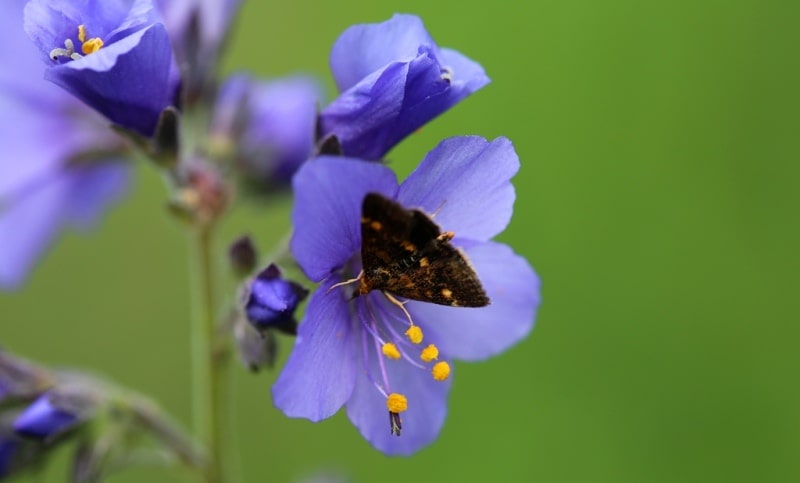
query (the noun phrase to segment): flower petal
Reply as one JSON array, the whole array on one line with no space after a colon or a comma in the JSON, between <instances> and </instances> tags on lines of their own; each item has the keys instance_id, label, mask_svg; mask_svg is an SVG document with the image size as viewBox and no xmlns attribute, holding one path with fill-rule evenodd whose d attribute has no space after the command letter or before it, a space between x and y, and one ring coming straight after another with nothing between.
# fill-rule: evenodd
<instances>
[{"instance_id":1,"label":"flower petal","mask_svg":"<svg viewBox=\"0 0 800 483\"><path fill-rule=\"evenodd\" d=\"M58 231L62 214L62 208L68 189L64 179L57 177L37 187L22 199L14 200L13 204L0 207L0 290L10 290L22 283L34 263L49 244Z\"/></svg>"},{"instance_id":2,"label":"flower petal","mask_svg":"<svg viewBox=\"0 0 800 483\"><path fill-rule=\"evenodd\" d=\"M18 434L34 438L43 439L50 437L60 433L79 422L77 415L67 412L55 406L49 399L49 395L45 394L37 399L32 403L23 411L19 415L14 421L14 431Z\"/></svg>"},{"instance_id":3,"label":"flower petal","mask_svg":"<svg viewBox=\"0 0 800 483\"><path fill-rule=\"evenodd\" d=\"M293 180L295 199L292 215L294 234L291 241L291 250L306 275L313 281L319 281L330 275L333 270L341 266L360 250L361 238L360 228L361 208L364 196L370 192L377 192L393 198L397 188L396 177L390 169L384 166L355 159L327 156L321 156L303 164Z\"/></svg>"},{"instance_id":4,"label":"flower petal","mask_svg":"<svg viewBox=\"0 0 800 483\"><path fill-rule=\"evenodd\" d=\"M414 319L425 331L426 336L434 337L441 352L448 356L466 360L481 360L504 351L525 337L533 329L535 315L540 302L540 283L538 277L525 259L516 254L506 245L493 242L475 244L465 250L491 300L491 305L481 308L455 308L420 302L409 302L406 306Z\"/></svg>"},{"instance_id":5,"label":"flower petal","mask_svg":"<svg viewBox=\"0 0 800 483\"><path fill-rule=\"evenodd\" d=\"M330 280L323 283L311 297L305 317L299 326L297 338L291 355L272 390L274 404L288 416L318 421L332 416L350 398L356 379L355 343L348 305L338 291L327 293L336 280Z\"/></svg>"},{"instance_id":6,"label":"flower petal","mask_svg":"<svg viewBox=\"0 0 800 483\"><path fill-rule=\"evenodd\" d=\"M47 69L44 77L62 87L115 123L145 136L151 136L163 109L176 103L177 81L174 76L175 68L166 30L162 24L155 24L81 59Z\"/></svg>"},{"instance_id":7,"label":"flower petal","mask_svg":"<svg viewBox=\"0 0 800 483\"><path fill-rule=\"evenodd\" d=\"M446 401L451 385L452 378L441 382L434 380L429 372L418 368L402 360L395 361L385 360L385 367L391 386L386 393L396 392L404 395L408 401L408 410L400 414L402 422L401 436L392 435L386 400L369 379L364 374L359 375L353 394L347 404L348 417L361 433L374 447L388 455L409 455L432 443L440 433L447 413ZM369 347L369 373L375 375L381 374L374 347ZM363 351L358 351L362 354L361 359L363 364Z\"/></svg>"},{"instance_id":8,"label":"flower petal","mask_svg":"<svg viewBox=\"0 0 800 483\"><path fill-rule=\"evenodd\" d=\"M370 160L378 160L397 142L398 136L395 127L396 121L402 110L410 64L406 62L395 62L367 77L350 89L344 92L335 100L320 112L320 124L323 136L334 135L338 138L345 155Z\"/></svg>"},{"instance_id":9,"label":"flower petal","mask_svg":"<svg viewBox=\"0 0 800 483\"><path fill-rule=\"evenodd\" d=\"M480 64L470 59L459 52L448 48L441 48L439 54L441 59L442 65L449 69L452 77L452 85L462 98L475 91L487 85L491 81Z\"/></svg>"},{"instance_id":10,"label":"flower petal","mask_svg":"<svg viewBox=\"0 0 800 483\"><path fill-rule=\"evenodd\" d=\"M490 142L479 136L464 136L446 139L430 152L415 171L402 183L396 199L407 207L420 207L429 213L436 213L435 220L444 230L455 231L456 236L478 240L488 240L504 230L512 215L515 192L510 180L519 169L519 160L510 141L502 136Z\"/></svg>"},{"instance_id":11,"label":"flower petal","mask_svg":"<svg viewBox=\"0 0 800 483\"><path fill-rule=\"evenodd\" d=\"M0 206L0 289L12 289L21 283L37 259L63 226L71 225L84 229L94 223L106 208L124 193L128 177L128 168L121 163L110 163L64 172L54 172L49 179L45 179L21 196L11 200L8 206Z\"/></svg>"},{"instance_id":12,"label":"flower petal","mask_svg":"<svg viewBox=\"0 0 800 483\"><path fill-rule=\"evenodd\" d=\"M330 55L330 66L339 91L346 91L368 76L395 61L409 61L417 56L420 46L436 47L436 45L426 30L420 18L412 15L396 14L390 20L380 23L355 25L347 29L335 42Z\"/></svg>"}]
</instances>

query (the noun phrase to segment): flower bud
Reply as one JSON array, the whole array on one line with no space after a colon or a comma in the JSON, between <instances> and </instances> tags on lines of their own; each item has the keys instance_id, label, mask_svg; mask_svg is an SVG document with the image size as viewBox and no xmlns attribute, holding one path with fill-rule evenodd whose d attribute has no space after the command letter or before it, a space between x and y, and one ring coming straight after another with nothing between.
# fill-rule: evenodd
<instances>
[{"instance_id":1,"label":"flower bud","mask_svg":"<svg viewBox=\"0 0 800 483\"><path fill-rule=\"evenodd\" d=\"M18 416L14 422L14 429L17 434L39 439L45 439L58 434L68 429L77 423L78 419L77 415L62 410L54 405L50 400L46 393L37 399L31 404Z\"/></svg>"},{"instance_id":2,"label":"flower bud","mask_svg":"<svg viewBox=\"0 0 800 483\"><path fill-rule=\"evenodd\" d=\"M246 277L255 269L258 257L256 248L251 238L247 235L243 235L235 240L229 247L228 255L231 266L236 274L242 277Z\"/></svg>"},{"instance_id":3,"label":"flower bud","mask_svg":"<svg viewBox=\"0 0 800 483\"><path fill-rule=\"evenodd\" d=\"M262 367L273 368L277 353L277 341L273 330L268 330L261 332L256 329L243 318L241 318L235 322L234 331L234 337L238 354L243 365L253 372L258 372Z\"/></svg>"},{"instance_id":4,"label":"flower bud","mask_svg":"<svg viewBox=\"0 0 800 483\"><path fill-rule=\"evenodd\" d=\"M257 329L261 331L271 328L275 328L292 334L296 329L296 322L294 318L294 312L300 302L308 295L308 291L293 281L282 278L280 270L275 264L271 264L259 274L250 282L245 300L245 312L250 323Z\"/></svg>"}]
</instances>

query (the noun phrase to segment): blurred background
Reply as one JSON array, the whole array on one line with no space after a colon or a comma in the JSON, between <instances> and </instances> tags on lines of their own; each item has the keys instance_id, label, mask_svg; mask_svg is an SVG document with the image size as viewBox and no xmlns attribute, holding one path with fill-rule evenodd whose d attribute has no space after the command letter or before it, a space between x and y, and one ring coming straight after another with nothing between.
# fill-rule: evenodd
<instances>
[{"instance_id":1,"label":"blurred background","mask_svg":"<svg viewBox=\"0 0 800 483\"><path fill-rule=\"evenodd\" d=\"M327 472L357 481L728 482L800 481L799 295L800 123L799 4L779 1L618 1L366 2L342 0L335 2L248 2L232 38L225 71L246 69L266 77L301 71L319 76L334 94L326 59L332 42L349 24L387 20L396 11L420 14L438 44L455 48L483 64L493 83L421 130L388 155L402 177L443 137L462 134L510 137L522 160L515 217L501 239L529 259L543 279L543 303L533 335L506 353L483 363L458 365L448 419L439 440L413 458L388 458L368 446L342 413L320 424L288 419L272 406L269 389L277 374L235 371L235 403L243 481L292 481ZM44 259L21 292L0 295L0 343L15 353L45 362L90 368L152 396L187 426L190 421L187 240L181 227L165 213L163 186L154 170L142 165L128 199L90 234L67 234ZM288 229L289 201L269 208L253 204L240 205L224 225L222 242L247 231L265 251ZM182 473L153 469L118 472L110 482L188 481ZM64 451L40 481L62 481L68 455ZM288 354L291 341L283 338L281 360Z\"/></svg>"}]
</instances>

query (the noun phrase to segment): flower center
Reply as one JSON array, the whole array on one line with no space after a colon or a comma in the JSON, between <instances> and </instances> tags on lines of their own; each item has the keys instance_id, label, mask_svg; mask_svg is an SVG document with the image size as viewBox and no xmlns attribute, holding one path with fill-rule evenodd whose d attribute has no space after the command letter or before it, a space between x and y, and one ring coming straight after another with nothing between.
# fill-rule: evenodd
<instances>
[{"instance_id":1,"label":"flower center","mask_svg":"<svg viewBox=\"0 0 800 483\"><path fill-rule=\"evenodd\" d=\"M410 364L412 370L420 370L428 373L425 377L432 377L438 381L445 381L450 375L450 365L444 361L438 361L439 351L434 343L421 347L424 337L421 327L413 323L410 315L401 302L387 293L372 293L357 297L353 302L355 306L354 311L361 329L364 372L380 394L385 398L389 414L391 434L400 435L402 427L401 413L407 409L408 402L400 387L392 387L389 375L390 364ZM369 364L372 357L377 359L377 368ZM391 304L386 304L377 297L385 297Z\"/></svg>"},{"instance_id":2,"label":"flower center","mask_svg":"<svg viewBox=\"0 0 800 483\"><path fill-rule=\"evenodd\" d=\"M100 37L88 38L85 25L79 25L77 37L81 44L81 52L86 55L96 52L103 47L104 42ZM52 60L56 61L61 58L65 58L69 60L78 60L84 56L77 52L73 40L67 37L64 42L64 48L56 48L52 50L49 55Z\"/></svg>"}]
</instances>

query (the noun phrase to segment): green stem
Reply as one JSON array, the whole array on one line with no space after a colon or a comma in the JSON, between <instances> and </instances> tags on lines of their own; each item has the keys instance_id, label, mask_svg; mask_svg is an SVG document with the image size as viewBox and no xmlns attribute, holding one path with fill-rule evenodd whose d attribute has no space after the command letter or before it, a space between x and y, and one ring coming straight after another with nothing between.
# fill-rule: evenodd
<instances>
[{"instance_id":1,"label":"green stem","mask_svg":"<svg viewBox=\"0 0 800 483\"><path fill-rule=\"evenodd\" d=\"M219 337L214 296L212 244L211 229L199 228L192 233L193 239L191 270L192 298L192 326L191 330L193 385L192 397L193 413L193 424L197 436L207 449L207 457L206 482L211 483L221 483L229 481L226 455L230 448L230 413L227 408L229 396L229 381L227 375L228 345L224 338Z\"/></svg>"}]
</instances>

